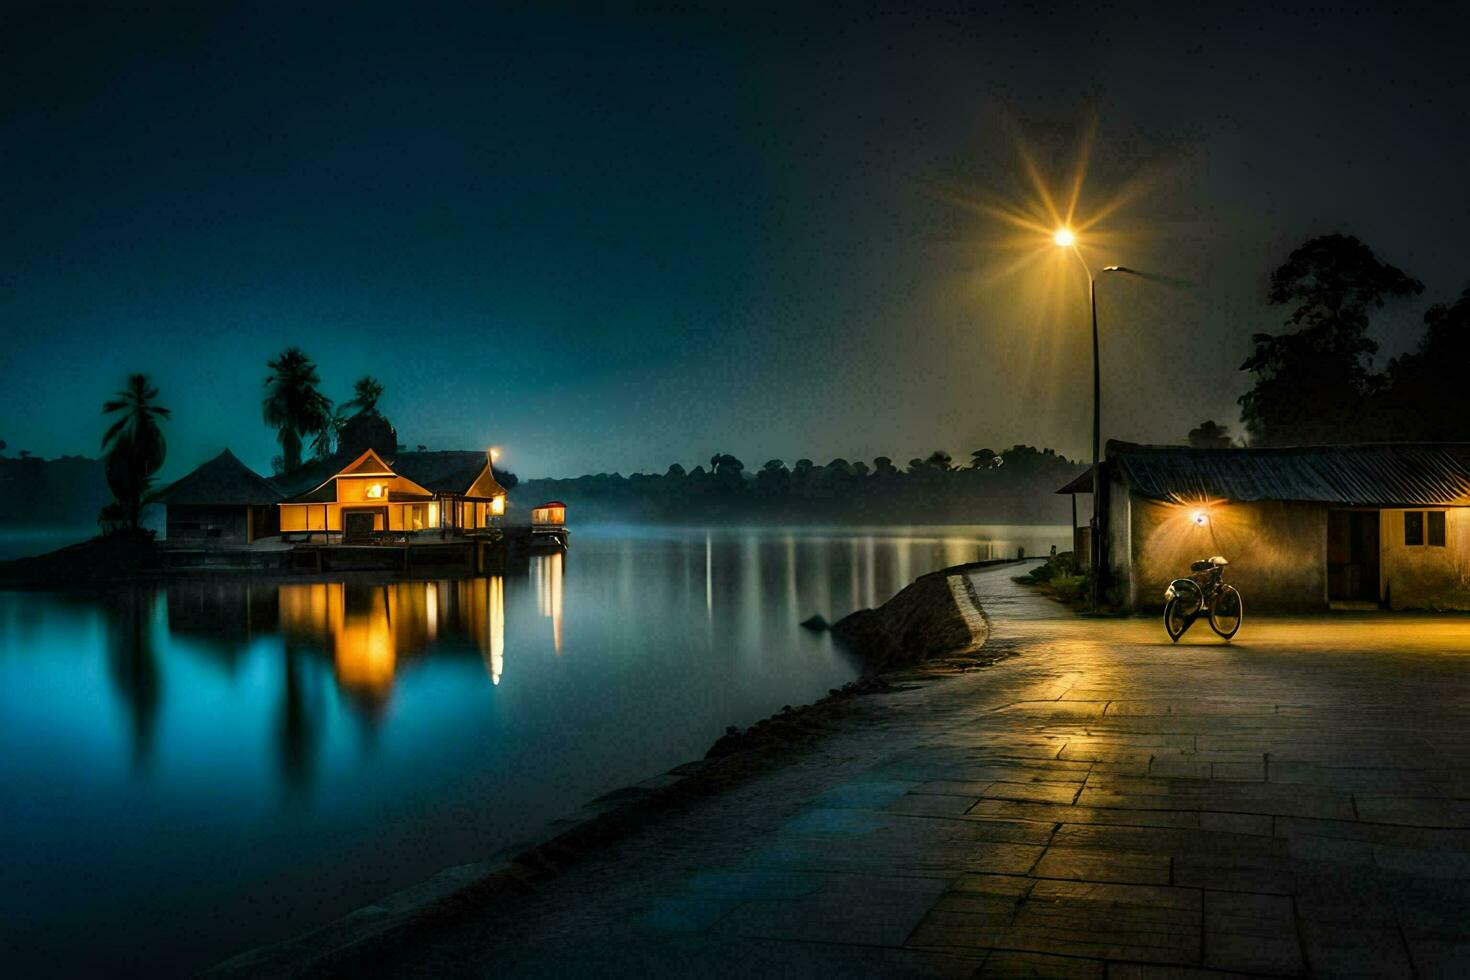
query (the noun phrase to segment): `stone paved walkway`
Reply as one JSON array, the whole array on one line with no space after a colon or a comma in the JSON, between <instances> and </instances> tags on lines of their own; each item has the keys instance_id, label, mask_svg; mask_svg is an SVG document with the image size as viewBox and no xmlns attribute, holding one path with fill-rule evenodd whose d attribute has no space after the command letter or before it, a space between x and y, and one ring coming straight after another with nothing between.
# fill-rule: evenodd
<instances>
[{"instance_id":1,"label":"stone paved walkway","mask_svg":"<svg viewBox=\"0 0 1470 980\"><path fill-rule=\"evenodd\" d=\"M1233 645L1198 627L1174 647L1153 620L1081 620L1010 582L1010 570L975 574L972 580L994 622L992 643L1018 655L987 670L868 700L861 721L796 762L664 820L557 878L541 893L420 935L405 948L369 951L353 970L411 975L995 976L1170 977L1220 974L1470 976L1470 619L1398 617L1249 620Z\"/></svg>"}]
</instances>

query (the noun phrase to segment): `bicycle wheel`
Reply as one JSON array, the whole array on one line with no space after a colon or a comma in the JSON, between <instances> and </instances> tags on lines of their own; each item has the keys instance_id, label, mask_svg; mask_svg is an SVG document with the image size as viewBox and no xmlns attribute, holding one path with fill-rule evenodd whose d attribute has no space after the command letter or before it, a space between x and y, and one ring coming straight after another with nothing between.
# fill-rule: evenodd
<instances>
[{"instance_id":1,"label":"bicycle wheel","mask_svg":"<svg viewBox=\"0 0 1470 980\"><path fill-rule=\"evenodd\" d=\"M1177 642L1194 621L1196 614L1187 611L1192 604L1182 601L1178 598L1169 598L1166 603L1164 610L1163 618L1166 631L1172 641Z\"/></svg>"},{"instance_id":2,"label":"bicycle wheel","mask_svg":"<svg viewBox=\"0 0 1470 980\"><path fill-rule=\"evenodd\" d=\"M1226 640L1231 639L1238 631L1243 621L1243 602L1237 590L1228 585L1222 585L1210 607L1209 616L1211 626L1216 633Z\"/></svg>"}]
</instances>

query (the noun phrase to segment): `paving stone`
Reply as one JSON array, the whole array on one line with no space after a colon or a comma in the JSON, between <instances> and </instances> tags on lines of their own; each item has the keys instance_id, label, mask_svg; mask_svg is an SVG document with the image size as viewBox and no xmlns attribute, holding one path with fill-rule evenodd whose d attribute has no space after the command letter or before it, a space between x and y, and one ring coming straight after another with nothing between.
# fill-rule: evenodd
<instances>
[{"instance_id":1,"label":"paving stone","mask_svg":"<svg viewBox=\"0 0 1470 980\"><path fill-rule=\"evenodd\" d=\"M1164 855L1131 852L1107 849L1056 847L1049 847L1037 863L1032 874L1039 877L1138 884L1169 884L1171 879L1170 858Z\"/></svg>"},{"instance_id":2,"label":"paving stone","mask_svg":"<svg viewBox=\"0 0 1470 980\"><path fill-rule=\"evenodd\" d=\"M689 892L716 894L743 899L792 898L814 892L822 888L826 880L820 873L764 872L729 870L709 870L694 873L683 884Z\"/></svg>"},{"instance_id":3,"label":"paving stone","mask_svg":"<svg viewBox=\"0 0 1470 980\"><path fill-rule=\"evenodd\" d=\"M989 980L1024 980L1028 978L1055 978L1059 980L1103 980L1106 976L1106 963L1102 960L1059 956L1030 952L1003 950L994 950L987 958L975 976Z\"/></svg>"},{"instance_id":4,"label":"paving stone","mask_svg":"<svg viewBox=\"0 0 1470 980\"><path fill-rule=\"evenodd\" d=\"M968 814L979 817L1001 817L1026 820L1090 824L1181 827L1192 828L1199 826L1199 814L1191 811L1112 809L1058 806L1024 801L981 799L971 807Z\"/></svg>"},{"instance_id":5,"label":"paving stone","mask_svg":"<svg viewBox=\"0 0 1470 980\"><path fill-rule=\"evenodd\" d=\"M886 808L890 811L913 815L962 817L979 801L979 796L961 796L909 793L891 802Z\"/></svg>"},{"instance_id":6,"label":"paving stone","mask_svg":"<svg viewBox=\"0 0 1470 980\"><path fill-rule=\"evenodd\" d=\"M739 896L716 894L688 894L662 898L654 902L650 908L635 917L634 922L639 928L656 933L696 933L704 931L741 904L742 900Z\"/></svg>"},{"instance_id":7,"label":"paving stone","mask_svg":"<svg viewBox=\"0 0 1470 980\"><path fill-rule=\"evenodd\" d=\"M721 935L831 943L885 946L900 946L948 886L948 882L927 878L833 875L816 892L785 900L746 901L719 921L716 932Z\"/></svg>"},{"instance_id":8,"label":"paving stone","mask_svg":"<svg viewBox=\"0 0 1470 980\"><path fill-rule=\"evenodd\" d=\"M814 806L826 808L882 808L908 793L917 784L907 781L879 780L875 781L856 781L840 785L821 794L814 802Z\"/></svg>"},{"instance_id":9,"label":"paving stone","mask_svg":"<svg viewBox=\"0 0 1470 980\"><path fill-rule=\"evenodd\" d=\"M1358 818L1367 821L1404 824L1423 827L1470 828L1470 800L1453 800L1419 797L1358 795L1356 801Z\"/></svg>"},{"instance_id":10,"label":"paving stone","mask_svg":"<svg viewBox=\"0 0 1470 980\"><path fill-rule=\"evenodd\" d=\"M1360 927L1350 930L1324 929L1318 923L1303 923L1302 931L1306 957L1314 973L1327 976L1394 978L1409 978L1413 976L1413 967L1405 940L1397 929Z\"/></svg>"},{"instance_id":11,"label":"paving stone","mask_svg":"<svg viewBox=\"0 0 1470 980\"><path fill-rule=\"evenodd\" d=\"M889 824L884 816L865 811L840 808L812 807L779 828L779 833L797 836L852 837L867 835Z\"/></svg>"},{"instance_id":12,"label":"paving stone","mask_svg":"<svg viewBox=\"0 0 1470 980\"><path fill-rule=\"evenodd\" d=\"M1157 779L1183 778L1190 779L1209 779L1211 775L1211 763L1207 762L1188 761L1176 758L1155 758L1144 775Z\"/></svg>"},{"instance_id":13,"label":"paving stone","mask_svg":"<svg viewBox=\"0 0 1470 980\"><path fill-rule=\"evenodd\" d=\"M1294 907L1290 897L1206 891L1204 895L1204 964L1209 967L1251 973L1295 975L1303 971L1304 966L1296 931Z\"/></svg>"},{"instance_id":14,"label":"paving stone","mask_svg":"<svg viewBox=\"0 0 1470 980\"><path fill-rule=\"evenodd\" d=\"M1363 841L1298 834L1288 840L1289 852L1293 858L1308 861L1319 861L1332 863L1369 866L1374 863L1373 845Z\"/></svg>"},{"instance_id":15,"label":"paving stone","mask_svg":"<svg viewBox=\"0 0 1470 980\"><path fill-rule=\"evenodd\" d=\"M1470 879L1470 853L1460 851L1414 848L1380 844L1371 845L1374 864L1381 868L1422 877L1439 878Z\"/></svg>"},{"instance_id":16,"label":"paving stone","mask_svg":"<svg viewBox=\"0 0 1470 980\"><path fill-rule=\"evenodd\" d=\"M1199 828L1203 831L1217 831L1226 833L1255 835L1269 837L1273 835L1275 821L1272 816L1261 814L1220 813L1208 811L1199 812L1198 820Z\"/></svg>"},{"instance_id":17,"label":"paving stone","mask_svg":"<svg viewBox=\"0 0 1470 980\"><path fill-rule=\"evenodd\" d=\"M1216 780L1241 781L1265 781L1265 764L1263 759L1258 759L1254 761L1226 762L1217 761L1211 764L1210 778Z\"/></svg>"},{"instance_id":18,"label":"paving stone","mask_svg":"<svg viewBox=\"0 0 1470 980\"><path fill-rule=\"evenodd\" d=\"M1060 826L1052 836L1051 842L1054 846L1102 848L1193 857L1205 855L1239 855L1257 858L1267 858L1273 854L1275 842L1269 837L1216 831L1210 832L1194 829L1077 824L1067 823Z\"/></svg>"},{"instance_id":19,"label":"paving stone","mask_svg":"<svg viewBox=\"0 0 1470 980\"><path fill-rule=\"evenodd\" d=\"M1462 978L1470 976L1470 941L1411 940L1408 944L1411 961L1417 978Z\"/></svg>"},{"instance_id":20,"label":"paving stone","mask_svg":"<svg viewBox=\"0 0 1470 980\"><path fill-rule=\"evenodd\" d=\"M994 782L980 795L984 798L1018 801L1070 804L1074 802L1080 787L1072 784L1046 783L1022 783Z\"/></svg>"}]
</instances>

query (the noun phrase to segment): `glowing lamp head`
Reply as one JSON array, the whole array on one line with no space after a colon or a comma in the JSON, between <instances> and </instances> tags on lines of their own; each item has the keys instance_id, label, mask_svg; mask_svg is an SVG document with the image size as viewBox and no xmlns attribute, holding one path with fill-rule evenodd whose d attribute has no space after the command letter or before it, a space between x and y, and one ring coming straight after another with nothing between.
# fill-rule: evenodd
<instances>
[{"instance_id":1,"label":"glowing lamp head","mask_svg":"<svg viewBox=\"0 0 1470 980\"><path fill-rule=\"evenodd\" d=\"M1064 227L1056 230L1052 237L1055 244L1060 247L1066 248L1074 246L1076 242L1075 235L1071 229Z\"/></svg>"},{"instance_id":2,"label":"glowing lamp head","mask_svg":"<svg viewBox=\"0 0 1470 980\"><path fill-rule=\"evenodd\" d=\"M1205 526L1209 521L1209 516L1204 510L1194 512L1192 516L1192 522L1197 526Z\"/></svg>"}]
</instances>

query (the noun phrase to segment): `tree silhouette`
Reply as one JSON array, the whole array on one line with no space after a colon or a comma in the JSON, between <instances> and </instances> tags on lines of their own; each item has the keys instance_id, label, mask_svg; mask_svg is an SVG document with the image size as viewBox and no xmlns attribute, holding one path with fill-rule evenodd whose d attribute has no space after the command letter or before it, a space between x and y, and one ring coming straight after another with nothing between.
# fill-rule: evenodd
<instances>
[{"instance_id":1,"label":"tree silhouette","mask_svg":"<svg viewBox=\"0 0 1470 980\"><path fill-rule=\"evenodd\" d=\"M1189 446L1198 449L1225 449L1232 448L1233 442L1228 426L1222 426L1211 420L1207 420L1188 432Z\"/></svg>"},{"instance_id":2,"label":"tree silhouette","mask_svg":"<svg viewBox=\"0 0 1470 980\"><path fill-rule=\"evenodd\" d=\"M1450 394L1458 390L1470 370L1470 289L1466 289L1453 305L1437 304L1424 313L1426 332L1415 350L1390 361L1387 369L1385 390L1375 399L1373 418L1381 427L1375 435L1385 438L1433 441L1470 441L1470 425L1461 402Z\"/></svg>"},{"instance_id":3,"label":"tree silhouette","mask_svg":"<svg viewBox=\"0 0 1470 980\"><path fill-rule=\"evenodd\" d=\"M988 448L974 450L971 454L972 458L971 469L978 470L989 470L998 465L999 457L994 451Z\"/></svg>"},{"instance_id":4,"label":"tree silhouette","mask_svg":"<svg viewBox=\"0 0 1470 980\"><path fill-rule=\"evenodd\" d=\"M170 417L170 410L157 404L158 391L143 373L129 375L126 387L102 406L103 415L118 415L103 437L104 466L107 482L116 499L116 507L112 512L130 529L137 530L143 504L154 474L163 464L166 454L166 443L159 422Z\"/></svg>"},{"instance_id":5,"label":"tree silhouette","mask_svg":"<svg viewBox=\"0 0 1470 980\"><path fill-rule=\"evenodd\" d=\"M384 386L371 375L366 375L354 382L353 391L353 397L343 407L356 408L359 413L368 413L375 412L377 404L384 392Z\"/></svg>"},{"instance_id":6,"label":"tree silhouette","mask_svg":"<svg viewBox=\"0 0 1470 980\"><path fill-rule=\"evenodd\" d=\"M936 450L923 460L913 460L910 464L910 469L915 470L914 462L918 463L917 470L921 472L946 473L953 469L953 458L949 453L943 450Z\"/></svg>"},{"instance_id":7,"label":"tree silhouette","mask_svg":"<svg viewBox=\"0 0 1470 980\"><path fill-rule=\"evenodd\" d=\"M288 472L300 467L303 436L320 434L331 425L331 401L318 391L320 381L315 365L299 347L291 346L267 363L271 373L265 381L267 393L263 403L263 415L265 423L278 431L278 441L282 447L284 469Z\"/></svg>"},{"instance_id":8,"label":"tree silhouette","mask_svg":"<svg viewBox=\"0 0 1470 980\"><path fill-rule=\"evenodd\" d=\"M1380 262L1370 249L1355 237L1335 234L1313 238L1292 252L1287 261L1272 274L1268 300L1274 305L1295 304L1286 323L1293 331L1278 335L1259 333L1253 336L1254 349L1241 368L1257 374L1252 389L1240 398L1243 419L1255 445L1345 441L1360 433L1361 409L1374 384L1367 365L1378 345L1367 336L1369 310L1383 307L1385 299L1419 294L1424 285L1394 266Z\"/></svg>"}]
</instances>

